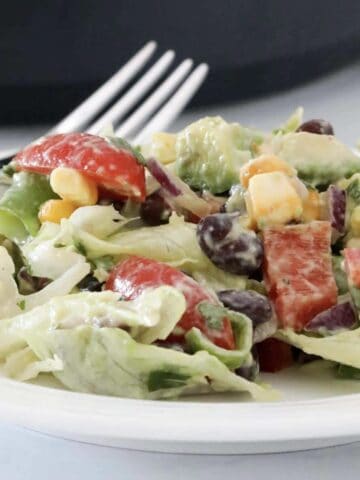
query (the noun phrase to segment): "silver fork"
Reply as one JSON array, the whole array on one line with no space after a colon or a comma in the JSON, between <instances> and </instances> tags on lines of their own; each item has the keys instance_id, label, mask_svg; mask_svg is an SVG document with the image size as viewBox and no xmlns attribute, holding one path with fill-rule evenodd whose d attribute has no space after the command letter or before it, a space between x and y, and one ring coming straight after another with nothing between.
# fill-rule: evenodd
<instances>
[{"instance_id":1,"label":"silver fork","mask_svg":"<svg viewBox=\"0 0 360 480\"><path fill-rule=\"evenodd\" d=\"M169 68L175 57L175 52L171 50L166 51L141 77L135 84L114 103L110 106L110 102L116 97L145 65L154 53L157 47L156 42L151 41L143 47L123 66L91 95L49 131L45 135L78 131L86 131L93 134L99 134L105 127L113 125L115 134L136 144L140 144L147 140L153 132L167 129L189 102L203 82L208 72L208 64L202 63L192 70L194 61L189 58L180 63L146 99L145 97L157 81L161 79ZM0 152L0 164L5 164L16 154L19 149L13 149ZM97 118L96 117L107 106L106 110ZM127 117L132 108L138 107Z\"/></svg>"}]
</instances>

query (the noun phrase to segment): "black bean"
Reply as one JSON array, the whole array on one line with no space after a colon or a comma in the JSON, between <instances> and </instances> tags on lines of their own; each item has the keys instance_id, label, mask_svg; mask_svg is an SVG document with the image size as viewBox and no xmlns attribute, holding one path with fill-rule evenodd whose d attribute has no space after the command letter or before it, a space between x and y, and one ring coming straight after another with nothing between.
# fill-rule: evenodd
<instances>
[{"instance_id":1,"label":"black bean","mask_svg":"<svg viewBox=\"0 0 360 480\"><path fill-rule=\"evenodd\" d=\"M328 121L321 119L313 119L303 123L298 127L297 132L306 132L315 134L326 135L334 135L334 130L332 126Z\"/></svg>"},{"instance_id":2,"label":"black bean","mask_svg":"<svg viewBox=\"0 0 360 480\"><path fill-rule=\"evenodd\" d=\"M154 192L154 193L148 196L145 201L140 208L140 215L143 221L149 225L155 226L167 223L172 211L170 207L162 196L158 192Z\"/></svg>"},{"instance_id":3,"label":"black bean","mask_svg":"<svg viewBox=\"0 0 360 480\"><path fill-rule=\"evenodd\" d=\"M104 282L101 282L97 279L91 274L89 274L81 280L78 285L78 288L82 291L90 291L92 292L101 291Z\"/></svg>"},{"instance_id":4,"label":"black bean","mask_svg":"<svg viewBox=\"0 0 360 480\"><path fill-rule=\"evenodd\" d=\"M197 236L200 247L212 262L218 267L224 270L235 274L244 275L249 275L253 274L260 268L263 258L263 247L261 241L254 232L243 228L240 223L240 218L238 214L230 214L220 213L204 217L197 226Z\"/></svg>"},{"instance_id":5,"label":"black bean","mask_svg":"<svg viewBox=\"0 0 360 480\"><path fill-rule=\"evenodd\" d=\"M225 290L217 293L220 300L224 305L226 307L234 311L245 314L247 316L252 320L254 327L262 323L269 321L272 317L272 310L271 305L267 297L254 291L248 290L241 291L239 290Z\"/></svg>"}]
</instances>

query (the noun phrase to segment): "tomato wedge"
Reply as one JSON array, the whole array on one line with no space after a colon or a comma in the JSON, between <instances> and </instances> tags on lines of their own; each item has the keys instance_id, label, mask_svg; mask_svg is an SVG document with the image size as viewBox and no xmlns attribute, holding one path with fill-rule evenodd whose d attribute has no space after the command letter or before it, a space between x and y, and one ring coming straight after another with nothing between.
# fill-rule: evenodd
<instances>
[{"instance_id":1,"label":"tomato wedge","mask_svg":"<svg viewBox=\"0 0 360 480\"><path fill-rule=\"evenodd\" d=\"M146 197L144 167L138 163L134 155L125 149L120 149L107 142L104 138L86 133L71 133L67 134L61 134L45 137L26 147L15 156L14 161L17 169L48 175L57 167L69 167L80 171L85 175L91 178L98 184L99 188L113 194L115 198L126 197L142 202Z\"/></svg>"},{"instance_id":2,"label":"tomato wedge","mask_svg":"<svg viewBox=\"0 0 360 480\"><path fill-rule=\"evenodd\" d=\"M154 288L164 285L173 286L182 292L186 300L187 308L177 326L183 331L180 333L172 334L168 340L177 343L184 343L184 334L193 327L196 327L204 333L214 344L227 349L235 349L235 343L231 323L227 318L224 318L222 328L218 329L211 328L206 322L205 318L201 315L197 308L199 303L205 301L213 304L217 304L217 300L193 279L180 271L166 264L142 257L132 256L118 264L112 271L106 283L106 288L120 293L120 295L128 301L137 297L147 288Z\"/></svg>"},{"instance_id":3,"label":"tomato wedge","mask_svg":"<svg viewBox=\"0 0 360 480\"><path fill-rule=\"evenodd\" d=\"M348 277L349 284L354 287L360 288L360 248L345 248L343 253L345 258L345 266Z\"/></svg>"},{"instance_id":4,"label":"tomato wedge","mask_svg":"<svg viewBox=\"0 0 360 480\"><path fill-rule=\"evenodd\" d=\"M335 305L337 300L337 289L332 270L330 245L331 233L331 227L329 222L315 221L307 224L270 227L263 230L265 255L264 270L265 285L273 302L280 325L284 328L290 328L299 331L313 318L319 313Z\"/></svg>"}]
</instances>

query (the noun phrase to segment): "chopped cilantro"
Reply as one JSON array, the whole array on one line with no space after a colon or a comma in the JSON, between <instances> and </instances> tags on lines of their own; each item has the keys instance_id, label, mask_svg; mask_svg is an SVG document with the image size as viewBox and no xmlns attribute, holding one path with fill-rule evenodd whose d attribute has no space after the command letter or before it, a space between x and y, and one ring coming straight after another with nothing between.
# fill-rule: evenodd
<instances>
[{"instance_id":1,"label":"chopped cilantro","mask_svg":"<svg viewBox=\"0 0 360 480\"><path fill-rule=\"evenodd\" d=\"M17 305L21 310L25 310L26 306L26 304L25 300L19 300L21 301L17 302Z\"/></svg>"},{"instance_id":2,"label":"chopped cilantro","mask_svg":"<svg viewBox=\"0 0 360 480\"><path fill-rule=\"evenodd\" d=\"M171 388L176 388L180 387L185 386L187 382L191 377L190 375L180 373L172 370L155 370L149 373L147 385L149 392L151 392L162 389Z\"/></svg>"},{"instance_id":3,"label":"chopped cilantro","mask_svg":"<svg viewBox=\"0 0 360 480\"><path fill-rule=\"evenodd\" d=\"M226 311L223 307L211 304L207 302L201 302L197 308L206 321L207 325L210 329L217 330L221 330L223 326L224 310L226 315Z\"/></svg>"},{"instance_id":4,"label":"chopped cilantro","mask_svg":"<svg viewBox=\"0 0 360 480\"><path fill-rule=\"evenodd\" d=\"M66 245L60 242L56 243L54 243L54 247L57 248L61 248L66 247Z\"/></svg>"}]
</instances>

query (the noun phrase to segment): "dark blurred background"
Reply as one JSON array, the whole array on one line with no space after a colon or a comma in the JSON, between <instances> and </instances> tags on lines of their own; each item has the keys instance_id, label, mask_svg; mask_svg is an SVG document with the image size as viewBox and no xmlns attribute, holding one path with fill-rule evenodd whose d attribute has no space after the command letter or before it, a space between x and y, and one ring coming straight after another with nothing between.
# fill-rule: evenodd
<instances>
[{"instance_id":1,"label":"dark blurred background","mask_svg":"<svg viewBox=\"0 0 360 480\"><path fill-rule=\"evenodd\" d=\"M193 105L235 101L291 87L338 68L360 57L360 0L347 1L325 0L291 2L287 0L208 0L195 1L111 0L24 0L2 3L0 20L0 122L4 124L50 122L64 115L112 73L149 39L157 40L161 49L175 48L179 59L190 56L196 60L210 63L211 74L195 98Z\"/></svg>"}]
</instances>

